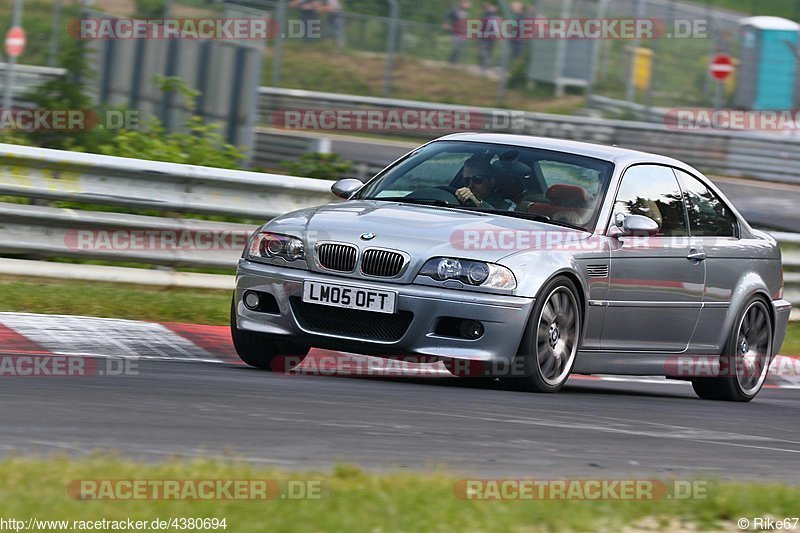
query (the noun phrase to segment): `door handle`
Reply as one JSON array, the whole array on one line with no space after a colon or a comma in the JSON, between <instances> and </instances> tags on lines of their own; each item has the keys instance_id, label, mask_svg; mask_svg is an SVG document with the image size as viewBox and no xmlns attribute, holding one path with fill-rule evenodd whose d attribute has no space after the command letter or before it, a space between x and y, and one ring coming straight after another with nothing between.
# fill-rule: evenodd
<instances>
[{"instance_id":1,"label":"door handle","mask_svg":"<svg viewBox=\"0 0 800 533\"><path fill-rule=\"evenodd\" d=\"M703 250L699 249L692 249L688 255L687 259L698 262L706 260L707 256Z\"/></svg>"}]
</instances>

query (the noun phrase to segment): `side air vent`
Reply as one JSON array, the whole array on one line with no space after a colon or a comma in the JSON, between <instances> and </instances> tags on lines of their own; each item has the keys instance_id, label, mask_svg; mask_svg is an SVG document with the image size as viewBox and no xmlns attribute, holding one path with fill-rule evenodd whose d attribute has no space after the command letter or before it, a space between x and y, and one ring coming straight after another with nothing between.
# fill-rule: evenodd
<instances>
[{"instance_id":1,"label":"side air vent","mask_svg":"<svg viewBox=\"0 0 800 533\"><path fill-rule=\"evenodd\" d=\"M587 273L590 278L605 278L609 277L609 267L606 265L587 265Z\"/></svg>"}]
</instances>

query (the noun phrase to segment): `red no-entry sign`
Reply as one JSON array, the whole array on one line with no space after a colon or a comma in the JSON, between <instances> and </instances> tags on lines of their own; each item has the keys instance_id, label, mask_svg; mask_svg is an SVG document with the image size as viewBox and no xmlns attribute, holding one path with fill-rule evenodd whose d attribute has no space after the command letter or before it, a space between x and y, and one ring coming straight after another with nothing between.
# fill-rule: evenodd
<instances>
[{"instance_id":1,"label":"red no-entry sign","mask_svg":"<svg viewBox=\"0 0 800 533\"><path fill-rule=\"evenodd\" d=\"M733 61L731 57L725 54L719 54L714 57L710 66L710 73L716 80L722 81L728 78L733 73L734 69Z\"/></svg>"},{"instance_id":2,"label":"red no-entry sign","mask_svg":"<svg viewBox=\"0 0 800 533\"><path fill-rule=\"evenodd\" d=\"M5 41L5 47L6 53L9 57L13 57L15 58L21 55L24 49L26 42L26 38L25 33L22 27L14 26L8 32Z\"/></svg>"}]
</instances>

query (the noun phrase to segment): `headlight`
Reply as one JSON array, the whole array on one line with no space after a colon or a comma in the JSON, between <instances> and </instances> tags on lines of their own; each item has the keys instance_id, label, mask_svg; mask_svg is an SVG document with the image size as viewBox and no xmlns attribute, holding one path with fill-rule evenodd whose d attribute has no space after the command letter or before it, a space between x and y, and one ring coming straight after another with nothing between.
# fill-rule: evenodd
<instances>
[{"instance_id":1,"label":"headlight","mask_svg":"<svg viewBox=\"0 0 800 533\"><path fill-rule=\"evenodd\" d=\"M278 257L290 262L305 258L305 252L304 245L301 239L294 237L266 232L262 232L254 236L249 245L248 255L253 258L265 258L269 259Z\"/></svg>"},{"instance_id":2,"label":"headlight","mask_svg":"<svg viewBox=\"0 0 800 533\"><path fill-rule=\"evenodd\" d=\"M470 260L447 258L432 258L421 268L420 275L430 277L436 281L457 280L468 285L511 290L516 289L516 280L510 269L500 265Z\"/></svg>"}]
</instances>

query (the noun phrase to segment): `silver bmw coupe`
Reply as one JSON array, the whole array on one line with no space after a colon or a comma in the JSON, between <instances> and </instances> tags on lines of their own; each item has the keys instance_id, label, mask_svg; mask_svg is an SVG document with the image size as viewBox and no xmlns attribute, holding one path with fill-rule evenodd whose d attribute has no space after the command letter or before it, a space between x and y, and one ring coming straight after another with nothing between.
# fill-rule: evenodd
<instances>
[{"instance_id":1,"label":"silver bmw coupe","mask_svg":"<svg viewBox=\"0 0 800 533\"><path fill-rule=\"evenodd\" d=\"M331 190L342 201L281 215L255 231L240 260L231 314L232 338L242 360L253 367L286 370L299 364L312 347L392 358L424 357L428 361L442 361L456 375L500 378L537 392L556 392L572 374L656 375L691 381L700 398L749 402L762 389L772 359L783 343L791 307L784 299L781 253L773 237L751 228L713 184L696 169L672 158L601 145L501 134L455 134L427 143L389 166L366 184L348 178L335 183Z\"/></svg>"}]
</instances>

